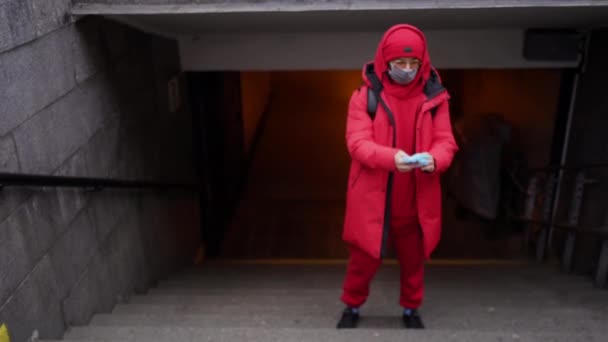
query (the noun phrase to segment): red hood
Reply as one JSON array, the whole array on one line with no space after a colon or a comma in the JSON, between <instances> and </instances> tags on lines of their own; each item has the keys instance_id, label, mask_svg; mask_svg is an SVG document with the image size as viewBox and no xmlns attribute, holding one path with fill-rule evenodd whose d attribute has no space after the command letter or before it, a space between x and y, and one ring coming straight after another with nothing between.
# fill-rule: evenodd
<instances>
[{"instance_id":1,"label":"red hood","mask_svg":"<svg viewBox=\"0 0 608 342\"><path fill-rule=\"evenodd\" d=\"M400 24L392 27L385 33L379 43L374 60L363 67L363 78L368 86L372 86L366 75L366 71L369 64L373 63L373 68L378 78L382 83L386 91L397 97L408 97L413 94L418 94L423 89L424 85L430 76L432 67L428 52L427 43L423 33L414 26L405 24ZM388 63L392 58L385 56L387 50L392 49L397 45L403 46L403 56L408 57L416 57L420 59L422 63L415 80L407 85L401 85L391 82L387 73L388 69ZM409 53L405 52L408 47L414 45L422 50Z\"/></svg>"}]
</instances>

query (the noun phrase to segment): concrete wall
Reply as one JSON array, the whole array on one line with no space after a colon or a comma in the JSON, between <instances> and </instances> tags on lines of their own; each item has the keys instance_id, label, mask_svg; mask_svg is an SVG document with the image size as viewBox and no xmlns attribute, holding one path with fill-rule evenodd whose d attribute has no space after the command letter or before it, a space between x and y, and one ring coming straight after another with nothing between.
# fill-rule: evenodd
<instances>
[{"instance_id":1,"label":"concrete wall","mask_svg":"<svg viewBox=\"0 0 608 342\"><path fill-rule=\"evenodd\" d=\"M179 72L176 43L152 37L110 22L89 18L76 22L65 13L71 1L21 0L0 1L0 172L26 173L189 182L193 180L190 115L184 106L172 114L167 109L167 81ZM6 322L16 342L24 341L37 329L43 338L60 338L67 325L86 323L94 312L105 312L134 291L143 291L152 282L192 259L198 239L198 199L192 193L115 190L88 192L78 189L36 188L7 188L0 192L0 322Z\"/></svg>"}]
</instances>

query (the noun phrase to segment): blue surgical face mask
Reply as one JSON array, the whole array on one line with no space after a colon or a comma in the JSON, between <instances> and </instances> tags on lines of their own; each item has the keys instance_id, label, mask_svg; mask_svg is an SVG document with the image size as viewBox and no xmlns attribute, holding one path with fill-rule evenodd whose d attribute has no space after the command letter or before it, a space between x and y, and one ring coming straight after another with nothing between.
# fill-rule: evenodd
<instances>
[{"instance_id":1,"label":"blue surgical face mask","mask_svg":"<svg viewBox=\"0 0 608 342\"><path fill-rule=\"evenodd\" d=\"M393 81L399 84L405 85L411 83L415 79L418 70L409 68L403 69L393 65L391 65L388 73Z\"/></svg>"}]
</instances>

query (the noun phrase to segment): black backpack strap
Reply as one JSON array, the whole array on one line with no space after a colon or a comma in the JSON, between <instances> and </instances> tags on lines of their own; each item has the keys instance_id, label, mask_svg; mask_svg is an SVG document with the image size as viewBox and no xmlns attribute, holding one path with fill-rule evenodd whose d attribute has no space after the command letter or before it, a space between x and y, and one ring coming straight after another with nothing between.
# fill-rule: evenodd
<instances>
[{"instance_id":1,"label":"black backpack strap","mask_svg":"<svg viewBox=\"0 0 608 342\"><path fill-rule=\"evenodd\" d=\"M388 116L390 124L395 128L395 122L394 115L381 96L381 92L383 88L382 84L380 80L377 76L375 72L373 62L366 65L366 70L365 74L371 85L368 89L368 102L367 109L371 119L374 120L378 104L378 102L382 105Z\"/></svg>"},{"instance_id":2,"label":"black backpack strap","mask_svg":"<svg viewBox=\"0 0 608 342\"><path fill-rule=\"evenodd\" d=\"M390 123L394 131L395 127L395 117L393 113L384 100L380 94L382 91L382 83L374 71L374 63L370 63L365 66L365 75L371 85L371 91L367 91L367 110L373 120L376 114L376 108L378 108L378 102L382 105ZM372 97L370 94L373 95L373 103L374 101L376 105L372 108L369 107L374 104L369 102ZM372 113L373 111L373 117L371 113Z\"/></svg>"},{"instance_id":3,"label":"black backpack strap","mask_svg":"<svg viewBox=\"0 0 608 342\"><path fill-rule=\"evenodd\" d=\"M373 68L373 63L371 63L366 66L365 73L371 87L368 87L368 98L367 109L371 119L374 120L378 105L380 103L388 116L389 122L392 127L393 134L392 145L394 148L396 145L396 130L395 119L393 113L380 95L383 88L381 81L378 78ZM392 192L394 173L389 171L386 195L386 205L385 207L383 229L381 246L381 258L385 257L387 253L387 249L386 249L390 228L390 220L391 214L390 210L391 206L390 204Z\"/></svg>"},{"instance_id":4,"label":"black backpack strap","mask_svg":"<svg viewBox=\"0 0 608 342\"><path fill-rule=\"evenodd\" d=\"M431 69L431 73L429 78L426 83L423 90L428 100L429 100L437 96L446 90L444 86L440 83L439 77L435 69ZM431 108L431 116L433 117L437 114L438 107Z\"/></svg>"},{"instance_id":5,"label":"black backpack strap","mask_svg":"<svg viewBox=\"0 0 608 342\"><path fill-rule=\"evenodd\" d=\"M372 121L375 119L376 112L378 104L378 101L376 95L370 86L369 88L368 86L367 103L367 111Z\"/></svg>"}]
</instances>

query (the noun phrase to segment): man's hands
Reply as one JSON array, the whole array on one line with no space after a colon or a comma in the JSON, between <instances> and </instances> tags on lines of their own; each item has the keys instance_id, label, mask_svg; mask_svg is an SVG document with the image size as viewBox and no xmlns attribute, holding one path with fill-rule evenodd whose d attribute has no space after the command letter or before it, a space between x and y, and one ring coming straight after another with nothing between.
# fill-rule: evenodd
<instances>
[{"instance_id":1,"label":"man's hands","mask_svg":"<svg viewBox=\"0 0 608 342\"><path fill-rule=\"evenodd\" d=\"M424 172L429 173L435 171L435 163L434 159L430 154L426 152L420 153L415 154L411 156L407 155L404 151L400 150L400 151L396 153L394 158L396 167L400 172L409 172L416 168L420 168Z\"/></svg>"}]
</instances>

